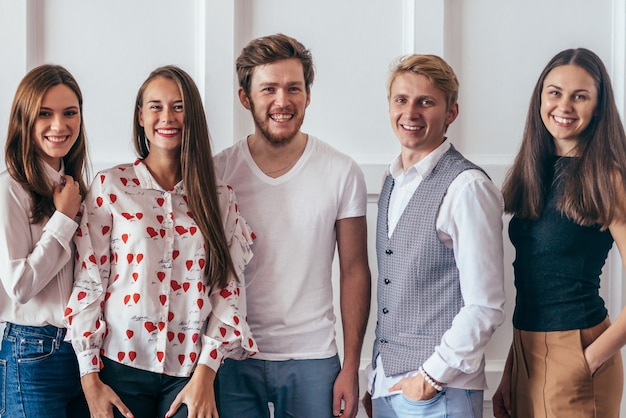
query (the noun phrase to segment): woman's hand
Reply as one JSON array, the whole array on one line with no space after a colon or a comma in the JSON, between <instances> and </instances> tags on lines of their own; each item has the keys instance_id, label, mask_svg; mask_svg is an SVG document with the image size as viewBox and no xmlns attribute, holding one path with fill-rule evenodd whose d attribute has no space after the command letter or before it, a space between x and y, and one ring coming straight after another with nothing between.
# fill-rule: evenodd
<instances>
[{"instance_id":1,"label":"woman's hand","mask_svg":"<svg viewBox=\"0 0 626 418\"><path fill-rule=\"evenodd\" d=\"M61 212L71 219L75 218L80 208L82 198L80 191L79 183L74 180L70 175L64 175L64 184L53 183L53 203L57 211Z\"/></svg>"},{"instance_id":2,"label":"woman's hand","mask_svg":"<svg viewBox=\"0 0 626 418\"><path fill-rule=\"evenodd\" d=\"M164 418L172 417L183 403L187 406L188 412L187 418L217 418L219 417L216 405L214 391L214 383L216 372L207 366L198 364L191 378L174 400Z\"/></svg>"},{"instance_id":3,"label":"woman's hand","mask_svg":"<svg viewBox=\"0 0 626 418\"><path fill-rule=\"evenodd\" d=\"M116 407L123 416L129 418L135 417L112 389L101 381L98 373L89 373L81 378L81 384L89 407L91 418L113 418L113 407Z\"/></svg>"}]
</instances>

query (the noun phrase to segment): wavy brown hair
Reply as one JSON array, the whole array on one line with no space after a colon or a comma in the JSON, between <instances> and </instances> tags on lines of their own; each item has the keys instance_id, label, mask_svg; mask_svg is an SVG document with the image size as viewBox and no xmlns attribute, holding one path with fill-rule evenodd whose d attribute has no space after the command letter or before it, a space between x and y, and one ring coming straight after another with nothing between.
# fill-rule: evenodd
<instances>
[{"instance_id":1,"label":"wavy brown hair","mask_svg":"<svg viewBox=\"0 0 626 418\"><path fill-rule=\"evenodd\" d=\"M293 58L297 59L302 63L306 89L308 94L313 83L315 73L312 56L311 52L301 43L295 39L283 34L279 33L273 35L257 38L249 42L243 49L236 61L236 70L238 77L239 85L249 97L251 80L255 68L259 66L270 64L281 60Z\"/></svg>"},{"instance_id":2,"label":"wavy brown hair","mask_svg":"<svg viewBox=\"0 0 626 418\"><path fill-rule=\"evenodd\" d=\"M230 254L224 230L217 192L217 184L212 155L211 140L207 125L204 108L198 88L191 77L183 70L175 66L163 66L154 70L144 82L138 91L135 105L133 134L135 150L141 159L149 155L149 143L144 129L139 123L139 112L143 104L143 96L147 87L155 78L162 77L172 80L177 84L182 96L184 113L184 125L180 157L182 177L189 208L205 240L208 255L205 269L209 285L224 288L228 282L228 273L232 272L237 277Z\"/></svg>"},{"instance_id":3,"label":"wavy brown hair","mask_svg":"<svg viewBox=\"0 0 626 418\"><path fill-rule=\"evenodd\" d=\"M565 65L575 65L585 70L594 80L598 93L597 105L589 125L582 133L576 146L576 161L563 173L564 193L557 203L557 208L569 218L581 225L599 224L606 228L615 220L624 220L624 208L619 207L619 189L624 187L623 183L626 178L626 135L616 105L610 79L603 62L597 55L588 49L579 48L561 51L551 59L540 75L532 94L521 145L513 165L507 174L502 190L507 212L524 219L538 219L545 205L545 195L551 184L553 175L553 167L551 163L555 150L553 138L543 123L540 114L541 96L545 79L554 68Z\"/></svg>"},{"instance_id":4,"label":"wavy brown hair","mask_svg":"<svg viewBox=\"0 0 626 418\"><path fill-rule=\"evenodd\" d=\"M83 115L83 99L81 91L75 79L63 66L46 64L35 68L28 72L21 81L17 89L10 112L7 139L5 147L5 160L8 171L13 179L20 183L31 195L32 205L31 223L36 224L51 216L56 210L52 199L53 190L47 180L44 168L44 163L37 155L37 150L33 135L34 126L39 114L44 95L51 87L61 84L68 86L76 95L79 103L80 121L80 130L76 141L68 153L63 159L66 174L71 176L78 182L81 195L85 196L87 188L84 180L88 175L86 136Z\"/></svg>"}]
</instances>

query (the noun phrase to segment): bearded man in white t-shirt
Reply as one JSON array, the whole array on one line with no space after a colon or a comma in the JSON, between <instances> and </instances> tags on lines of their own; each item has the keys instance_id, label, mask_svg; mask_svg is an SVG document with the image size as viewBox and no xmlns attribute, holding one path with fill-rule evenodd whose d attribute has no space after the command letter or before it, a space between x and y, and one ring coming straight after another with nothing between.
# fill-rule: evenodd
<instances>
[{"instance_id":1,"label":"bearded man in white t-shirt","mask_svg":"<svg viewBox=\"0 0 626 418\"><path fill-rule=\"evenodd\" d=\"M255 233L254 258L245 271L249 323L261 352L253 358L241 361L227 360L218 373L217 393L220 416L228 417L268 417L268 403L273 404L275 417L319 418L331 416L356 417L358 403L358 372L362 345L370 304L370 274L367 257L366 220L366 189L363 173L353 159L339 152L317 138L300 130L308 104L314 72L311 54L300 42L282 33L252 40L243 50L236 63L240 87L239 98L243 106L251 112L255 126L254 133L214 157L217 176L234 188L242 213ZM340 301L344 340L343 367L340 363L336 344L331 276L334 251L338 250L340 273Z\"/></svg>"}]
</instances>

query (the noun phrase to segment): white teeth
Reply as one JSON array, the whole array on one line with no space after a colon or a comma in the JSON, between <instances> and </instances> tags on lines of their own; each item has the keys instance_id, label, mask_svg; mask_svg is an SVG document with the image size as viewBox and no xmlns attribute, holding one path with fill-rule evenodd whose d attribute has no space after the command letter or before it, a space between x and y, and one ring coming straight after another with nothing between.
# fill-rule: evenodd
<instances>
[{"instance_id":1,"label":"white teeth","mask_svg":"<svg viewBox=\"0 0 626 418\"><path fill-rule=\"evenodd\" d=\"M401 125L404 129L412 131L416 131L421 128L416 126L402 125Z\"/></svg>"},{"instance_id":2,"label":"white teeth","mask_svg":"<svg viewBox=\"0 0 626 418\"><path fill-rule=\"evenodd\" d=\"M572 123L576 120L574 119L565 118L554 115L553 116L554 120L559 123L566 124Z\"/></svg>"},{"instance_id":3,"label":"white teeth","mask_svg":"<svg viewBox=\"0 0 626 418\"><path fill-rule=\"evenodd\" d=\"M160 134L167 135L172 135L177 133L179 131L176 129L160 129L156 131Z\"/></svg>"},{"instance_id":4,"label":"white teeth","mask_svg":"<svg viewBox=\"0 0 626 418\"><path fill-rule=\"evenodd\" d=\"M289 120L293 117L291 114L272 114L271 117L274 120L278 122L281 122Z\"/></svg>"},{"instance_id":5,"label":"white teeth","mask_svg":"<svg viewBox=\"0 0 626 418\"><path fill-rule=\"evenodd\" d=\"M51 142L61 143L62 142L66 141L68 137L66 136L46 136L46 139Z\"/></svg>"}]
</instances>

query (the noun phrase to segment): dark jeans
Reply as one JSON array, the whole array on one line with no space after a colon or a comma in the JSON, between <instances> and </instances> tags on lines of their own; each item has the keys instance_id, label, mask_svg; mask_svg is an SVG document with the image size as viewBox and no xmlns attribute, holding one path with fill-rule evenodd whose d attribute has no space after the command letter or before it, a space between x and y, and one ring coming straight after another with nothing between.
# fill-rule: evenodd
<instances>
[{"instance_id":1,"label":"dark jeans","mask_svg":"<svg viewBox=\"0 0 626 418\"><path fill-rule=\"evenodd\" d=\"M101 380L112 388L134 415L135 418L162 418L169 409L177 395L190 379L186 377L175 377L143 370L123 365L112 360L102 357L104 366L100 373ZM187 407L183 404L172 418L187 418ZM114 406L114 417L124 418Z\"/></svg>"},{"instance_id":2,"label":"dark jeans","mask_svg":"<svg viewBox=\"0 0 626 418\"><path fill-rule=\"evenodd\" d=\"M78 366L71 344L64 342L65 330L50 325L42 327L23 326L7 323L3 335L3 339L0 351L0 417L5 418L81 418L90 416L81 388Z\"/></svg>"},{"instance_id":3,"label":"dark jeans","mask_svg":"<svg viewBox=\"0 0 626 418\"><path fill-rule=\"evenodd\" d=\"M336 378L340 371L340 362L338 356L324 359L272 361L253 359L254 358L239 361L227 359L217 372L216 395L220 417L229 418L270 418L268 403L272 403L274 407L274 418L332 418L333 385Z\"/></svg>"}]
</instances>

